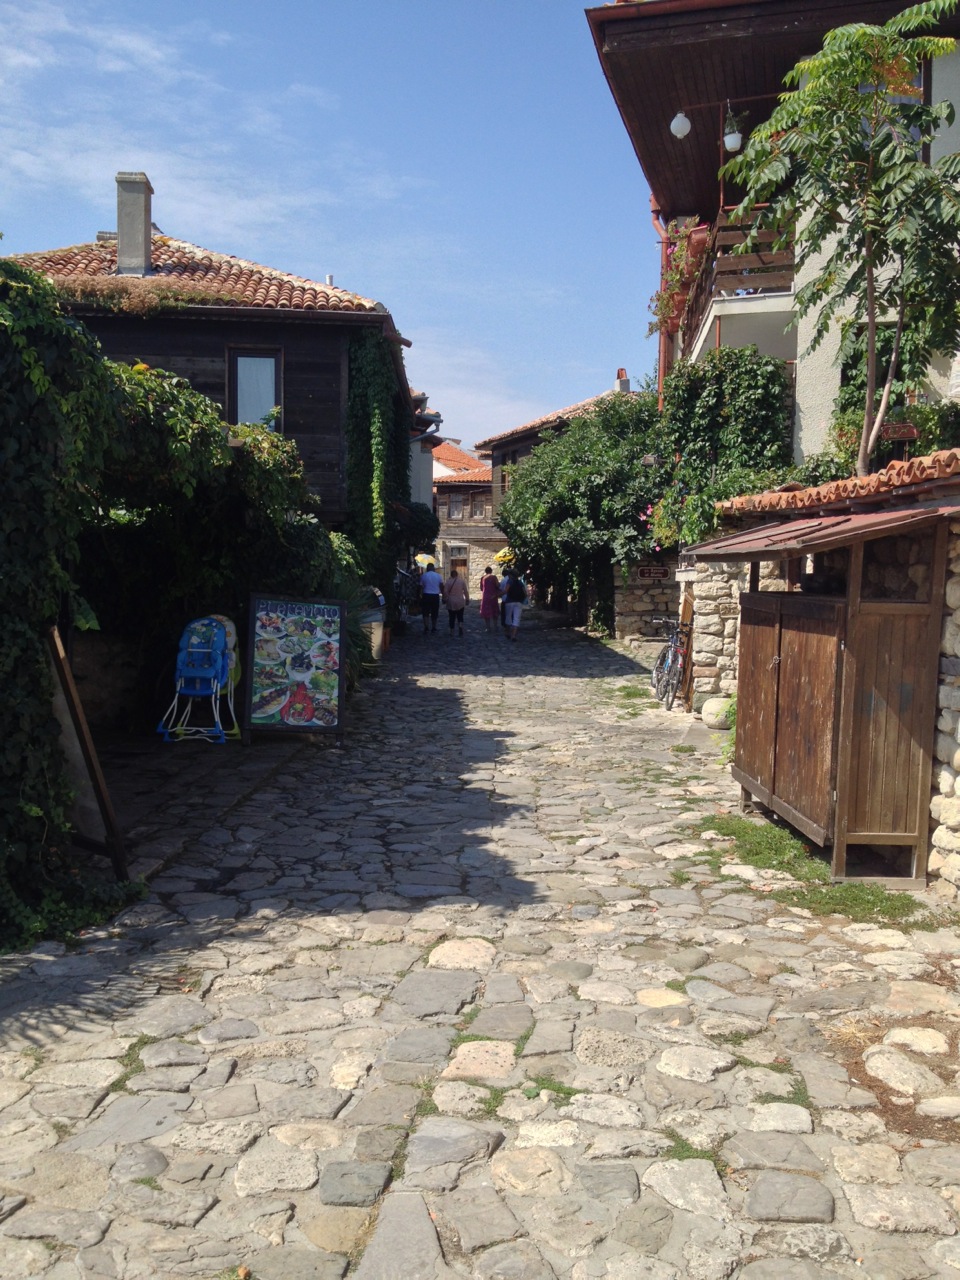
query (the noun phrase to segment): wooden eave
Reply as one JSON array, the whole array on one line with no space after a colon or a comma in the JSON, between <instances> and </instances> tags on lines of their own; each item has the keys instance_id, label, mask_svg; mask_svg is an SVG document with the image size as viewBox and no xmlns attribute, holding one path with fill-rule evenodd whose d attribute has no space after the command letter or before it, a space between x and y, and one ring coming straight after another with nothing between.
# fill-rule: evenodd
<instances>
[{"instance_id":1,"label":"wooden eave","mask_svg":"<svg viewBox=\"0 0 960 1280\"><path fill-rule=\"evenodd\" d=\"M802 58L818 50L827 31L852 22L882 23L905 7L900 0L694 0L648 0L644 3L607 5L586 11L601 65L662 219L691 216L712 222L722 202L718 170L724 159L721 134L728 98L736 113L749 112L746 129L768 117L783 89L783 76ZM682 109L693 126L688 136L680 142L669 131L670 120ZM735 203L740 195L727 185L723 203ZM956 35L960 22L956 17L941 29Z\"/></svg>"},{"instance_id":2,"label":"wooden eave","mask_svg":"<svg viewBox=\"0 0 960 1280\"><path fill-rule=\"evenodd\" d=\"M695 563L728 563L748 561L778 561L829 550L876 538L918 529L957 512L956 505L923 507L893 508L867 513L833 514L767 523L688 548L684 551L684 557Z\"/></svg>"}]
</instances>

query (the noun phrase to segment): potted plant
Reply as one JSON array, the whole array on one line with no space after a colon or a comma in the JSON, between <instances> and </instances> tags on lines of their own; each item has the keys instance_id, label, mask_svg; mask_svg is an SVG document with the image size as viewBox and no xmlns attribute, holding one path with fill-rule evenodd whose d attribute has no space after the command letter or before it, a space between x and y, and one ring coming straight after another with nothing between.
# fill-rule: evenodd
<instances>
[{"instance_id":1,"label":"potted plant","mask_svg":"<svg viewBox=\"0 0 960 1280\"><path fill-rule=\"evenodd\" d=\"M649 309L654 317L649 326L648 335L665 330L672 334L678 332L692 283L696 276L709 239L710 228L706 224L678 223L675 219L667 227L666 262L659 290L652 296Z\"/></svg>"}]
</instances>

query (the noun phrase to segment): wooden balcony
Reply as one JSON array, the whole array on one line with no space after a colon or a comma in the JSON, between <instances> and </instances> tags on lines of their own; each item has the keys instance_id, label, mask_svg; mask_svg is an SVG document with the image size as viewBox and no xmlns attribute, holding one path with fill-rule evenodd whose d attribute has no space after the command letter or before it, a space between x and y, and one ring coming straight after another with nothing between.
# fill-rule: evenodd
<instances>
[{"instance_id":1,"label":"wooden balcony","mask_svg":"<svg viewBox=\"0 0 960 1280\"><path fill-rule=\"evenodd\" d=\"M792 291L795 272L793 248L774 251L771 246L776 237L774 231L762 231L757 234L754 253L742 254L734 251L747 240L749 226L731 221L725 213L721 213L710 234L698 273L693 281L682 317L681 355L688 356L704 318L714 300L788 294Z\"/></svg>"}]
</instances>

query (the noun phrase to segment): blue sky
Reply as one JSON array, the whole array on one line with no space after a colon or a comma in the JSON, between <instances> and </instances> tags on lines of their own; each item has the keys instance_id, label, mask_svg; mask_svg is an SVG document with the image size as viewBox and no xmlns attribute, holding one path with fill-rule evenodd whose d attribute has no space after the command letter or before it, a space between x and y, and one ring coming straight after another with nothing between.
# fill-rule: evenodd
<instances>
[{"instance_id":1,"label":"blue sky","mask_svg":"<svg viewBox=\"0 0 960 1280\"><path fill-rule=\"evenodd\" d=\"M0 0L0 209L1 253L26 252L85 242L116 225L116 171L143 169L154 185L153 217L164 233L318 280L331 273L337 285L385 303L412 348L405 353L409 379L444 416L443 432L468 444L606 390L621 365L636 383L655 366L655 342L645 335L659 257L649 215L648 191L596 56L581 0L258 0L167 0L159 7L105 0Z\"/></svg>"}]
</instances>

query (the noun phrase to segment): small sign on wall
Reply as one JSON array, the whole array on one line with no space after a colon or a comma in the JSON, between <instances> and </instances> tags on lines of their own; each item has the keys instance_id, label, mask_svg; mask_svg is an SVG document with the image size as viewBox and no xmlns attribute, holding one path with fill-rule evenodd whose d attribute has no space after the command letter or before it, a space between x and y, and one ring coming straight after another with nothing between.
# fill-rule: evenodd
<instances>
[{"instance_id":1,"label":"small sign on wall","mask_svg":"<svg viewBox=\"0 0 960 1280\"><path fill-rule=\"evenodd\" d=\"M666 579L670 577L670 571L668 567L664 565L652 563L638 564L636 567L636 575L639 580L655 580Z\"/></svg>"}]
</instances>

